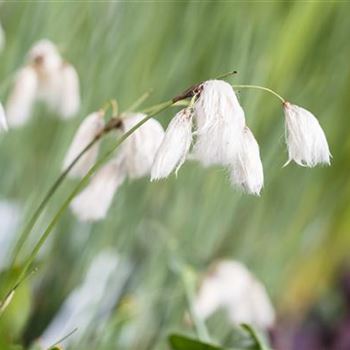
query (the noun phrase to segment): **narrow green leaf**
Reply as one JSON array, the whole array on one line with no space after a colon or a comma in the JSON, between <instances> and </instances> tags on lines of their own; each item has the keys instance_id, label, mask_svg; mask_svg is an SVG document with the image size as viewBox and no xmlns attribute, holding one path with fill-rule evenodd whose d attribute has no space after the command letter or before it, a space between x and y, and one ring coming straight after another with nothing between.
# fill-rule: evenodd
<instances>
[{"instance_id":1,"label":"narrow green leaf","mask_svg":"<svg viewBox=\"0 0 350 350\"><path fill-rule=\"evenodd\" d=\"M173 334L169 336L168 340L172 350L224 350L224 348L214 345L202 342L200 340L187 337L186 336Z\"/></svg>"},{"instance_id":2,"label":"narrow green leaf","mask_svg":"<svg viewBox=\"0 0 350 350\"><path fill-rule=\"evenodd\" d=\"M246 331L247 331L252 338L255 342L258 350L272 350L266 343L266 342L260 334L250 325L246 324L242 324L241 327Z\"/></svg>"}]
</instances>

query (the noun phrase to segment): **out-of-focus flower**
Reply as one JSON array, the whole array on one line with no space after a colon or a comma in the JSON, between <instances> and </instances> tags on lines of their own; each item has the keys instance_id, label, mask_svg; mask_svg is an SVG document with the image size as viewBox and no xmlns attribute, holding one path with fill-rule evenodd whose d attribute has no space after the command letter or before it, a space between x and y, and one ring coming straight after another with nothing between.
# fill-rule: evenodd
<instances>
[{"instance_id":1,"label":"out-of-focus flower","mask_svg":"<svg viewBox=\"0 0 350 350\"><path fill-rule=\"evenodd\" d=\"M68 150L63 163L63 170L65 170L82 151L101 133L105 125L104 118L104 112L102 111L93 112L85 118L79 127ZM96 161L99 148L99 142L97 141L79 160L73 167L67 175L71 177L83 177Z\"/></svg>"},{"instance_id":2,"label":"out-of-focus flower","mask_svg":"<svg viewBox=\"0 0 350 350\"><path fill-rule=\"evenodd\" d=\"M123 163L120 159L113 159L101 168L95 175L90 183L71 203L71 208L74 214L82 221L94 221L102 219L105 217L115 194L119 186L121 186L126 176L126 172Z\"/></svg>"},{"instance_id":3,"label":"out-of-focus flower","mask_svg":"<svg viewBox=\"0 0 350 350\"><path fill-rule=\"evenodd\" d=\"M63 345L66 346L74 344L76 346L82 342L82 339L86 338L91 326L93 326L95 334L99 334L103 331L104 326L117 302L123 294L123 289L130 275L132 268L131 264L110 250L104 250L94 257L82 282L78 287L71 292L56 315L40 337L39 342L45 349L50 347L55 342L76 328L78 328L78 332L64 340Z\"/></svg>"},{"instance_id":4,"label":"out-of-focus flower","mask_svg":"<svg viewBox=\"0 0 350 350\"><path fill-rule=\"evenodd\" d=\"M177 113L170 123L167 129L163 140L157 152L152 166L151 177L151 181L163 178L168 177L174 169L177 171L185 161L191 145L192 139L192 111L190 108L186 108Z\"/></svg>"},{"instance_id":5,"label":"out-of-focus flower","mask_svg":"<svg viewBox=\"0 0 350 350\"><path fill-rule=\"evenodd\" d=\"M0 101L0 132L3 131L7 131L8 129L7 122L4 109Z\"/></svg>"},{"instance_id":6,"label":"out-of-focus flower","mask_svg":"<svg viewBox=\"0 0 350 350\"><path fill-rule=\"evenodd\" d=\"M36 97L37 92L38 80L37 75L34 68L30 66L26 66L17 73L12 91L7 101L6 108L6 112L8 119L10 127L16 127L24 125L31 116L32 110Z\"/></svg>"},{"instance_id":7,"label":"out-of-focus flower","mask_svg":"<svg viewBox=\"0 0 350 350\"><path fill-rule=\"evenodd\" d=\"M0 52L4 49L5 43L5 33L3 28L0 22Z\"/></svg>"},{"instance_id":8,"label":"out-of-focus flower","mask_svg":"<svg viewBox=\"0 0 350 350\"><path fill-rule=\"evenodd\" d=\"M236 261L230 261L226 260L220 262L204 277L194 302L194 311L197 316L205 320L219 309L225 310L229 320L233 325L238 325L243 323L247 323L263 330L267 330L273 326L275 319L275 313L265 288L250 272L244 265Z\"/></svg>"},{"instance_id":9,"label":"out-of-focus flower","mask_svg":"<svg viewBox=\"0 0 350 350\"><path fill-rule=\"evenodd\" d=\"M124 162L128 177L132 179L135 178L139 178L150 174L151 168L157 151L164 137L164 131L161 125L157 120L150 118L149 120L129 136L122 144L119 151L120 156L124 158ZM122 129L126 132L128 131L140 122L146 115L140 113L138 114L133 114L129 113L124 116Z\"/></svg>"},{"instance_id":10,"label":"out-of-focus flower","mask_svg":"<svg viewBox=\"0 0 350 350\"><path fill-rule=\"evenodd\" d=\"M231 180L233 184L241 188L245 191L252 194L259 195L262 188L264 179L262 163L260 157L259 145L255 139L253 134L249 128L245 127L241 146L238 154L237 161L232 165L231 176Z\"/></svg>"},{"instance_id":11,"label":"out-of-focus flower","mask_svg":"<svg viewBox=\"0 0 350 350\"><path fill-rule=\"evenodd\" d=\"M111 204L114 196L119 186L121 186L125 178L133 179L142 177L150 174L153 161L156 153L161 143L164 136L164 131L159 122L151 118L141 126L126 139L121 145L115 158L104 166L100 171L95 174L90 183L73 201L70 208L81 221L93 221L103 219L106 215ZM127 113L121 120L119 128L123 134L127 132L147 116L143 114L139 114Z\"/></svg>"},{"instance_id":12,"label":"out-of-focus flower","mask_svg":"<svg viewBox=\"0 0 350 350\"><path fill-rule=\"evenodd\" d=\"M15 79L13 89L9 97L6 108L9 122L9 125L14 127L22 125L28 120L31 115L33 105L35 101L42 101L53 111L63 118L68 118L73 116L77 113L80 106L80 97L78 76L73 66L63 60L55 45L50 41L45 39L34 44L27 56L27 63L24 67L20 69Z\"/></svg>"},{"instance_id":13,"label":"out-of-focus flower","mask_svg":"<svg viewBox=\"0 0 350 350\"><path fill-rule=\"evenodd\" d=\"M312 113L305 109L293 104L286 102L284 105L286 140L289 158L286 165L293 160L298 164L304 166L313 167L319 164L330 165L330 152L326 137L318 121Z\"/></svg>"},{"instance_id":14,"label":"out-of-focus flower","mask_svg":"<svg viewBox=\"0 0 350 350\"><path fill-rule=\"evenodd\" d=\"M206 166L215 164L224 165L231 165L236 159L240 146L243 134L245 123L245 115L243 110L239 103L236 95L230 84L221 80L211 80L203 83L200 95L194 106L197 126L197 139L194 148L194 154L196 159Z\"/></svg>"}]
</instances>

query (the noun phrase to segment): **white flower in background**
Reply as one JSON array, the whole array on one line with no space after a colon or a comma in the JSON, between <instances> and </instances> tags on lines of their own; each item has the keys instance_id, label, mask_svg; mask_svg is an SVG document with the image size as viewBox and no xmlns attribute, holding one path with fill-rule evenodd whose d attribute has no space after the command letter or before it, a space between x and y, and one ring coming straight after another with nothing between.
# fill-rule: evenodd
<instances>
[{"instance_id":1,"label":"white flower in background","mask_svg":"<svg viewBox=\"0 0 350 350\"><path fill-rule=\"evenodd\" d=\"M63 163L63 170L65 170L86 146L92 142L99 133L101 133L105 125L104 118L104 111L98 111L92 113L85 118L79 127L68 150ZM99 141L97 141L79 160L73 167L67 175L71 177L83 177L94 164L96 161L98 155L99 145Z\"/></svg>"},{"instance_id":2,"label":"white flower in background","mask_svg":"<svg viewBox=\"0 0 350 350\"><path fill-rule=\"evenodd\" d=\"M245 125L245 115L243 110L239 103L237 97L230 84L221 80L210 80L202 84L202 90L199 97L194 106L196 118L197 130L197 139L194 148L194 157L198 160L205 166L217 164L224 165L230 165L236 158Z\"/></svg>"},{"instance_id":3,"label":"white flower in background","mask_svg":"<svg viewBox=\"0 0 350 350\"><path fill-rule=\"evenodd\" d=\"M210 317L213 313L219 309L225 310L231 323L235 326L244 323L250 324L262 330L267 330L274 325L275 317L275 313L272 305L265 288L250 272L244 265L236 261L225 260L218 263L208 274L203 280L194 301L194 311L196 315L204 320Z\"/></svg>"},{"instance_id":4,"label":"white flower in background","mask_svg":"<svg viewBox=\"0 0 350 350\"><path fill-rule=\"evenodd\" d=\"M5 33L3 28L0 22L0 52L4 49L5 43Z\"/></svg>"},{"instance_id":5,"label":"white flower in background","mask_svg":"<svg viewBox=\"0 0 350 350\"><path fill-rule=\"evenodd\" d=\"M71 204L71 209L76 216L82 221L94 221L103 219L106 215L115 194L119 186L121 186L126 176L125 168L121 159L112 159L97 172L88 186L79 194L74 199Z\"/></svg>"},{"instance_id":6,"label":"white flower in background","mask_svg":"<svg viewBox=\"0 0 350 350\"><path fill-rule=\"evenodd\" d=\"M63 65L61 75L62 73L62 84L60 97L60 101L57 107L59 114L64 118L69 118L77 113L80 107L79 79L77 72L73 66L65 62Z\"/></svg>"},{"instance_id":7,"label":"white flower in background","mask_svg":"<svg viewBox=\"0 0 350 350\"><path fill-rule=\"evenodd\" d=\"M293 160L298 164L302 166L314 167L318 164L330 164L330 152L326 137L318 121L312 113L305 109L287 102L284 105L285 123L286 141L288 149L289 158L286 165Z\"/></svg>"},{"instance_id":8,"label":"white flower in background","mask_svg":"<svg viewBox=\"0 0 350 350\"><path fill-rule=\"evenodd\" d=\"M190 148L192 140L192 112L191 108L186 108L177 113L169 124L162 142L157 152L152 166L151 177L151 181L163 178L168 177L173 170L177 171L185 161Z\"/></svg>"},{"instance_id":9,"label":"white flower in background","mask_svg":"<svg viewBox=\"0 0 350 350\"><path fill-rule=\"evenodd\" d=\"M33 67L28 66L23 68L17 73L12 91L7 101L6 108L6 112L8 120L10 127L16 127L24 125L31 116L33 106L36 98L37 92L38 80L37 75Z\"/></svg>"},{"instance_id":10,"label":"white flower in background","mask_svg":"<svg viewBox=\"0 0 350 350\"><path fill-rule=\"evenodd\" d=\"M42 101L53 111L63 118L68 118L73 116L77 113L80 106L80 97L78 76L73 66L64 61L54 44L48 40L42 40L34 44L27 56L27 65L22 68L17 75L14 83L14 87L10 95L6 108L10 126L19 126L25 123L31 115L31 110L35 101Z\"/></svg>"},{"instance_id":11,"label":"white flower in background","mask_svg":"<svg viewBox=\"0 0 350 350\"><path fill-rule=\"evenodd\" d=\"M91 327L94 327L94 333L97 337L102 336L106 325L116 305L122 296L126 284L132 272L132 264L111 250L104 250L92 259L91 263L81 284L72 291L64 302L56 315L40 337L38 342L46 349L76 328L79 330L61 343L65 348L71 345L75 348L81 348L81 343L91 335Z\"/></svg>"},{"instance_id":12,"label":"white flower in background","mask_svg":"<svg viewBox=\"0 0 350 350\"><path fill-rule=\"evenodd\" d=\"M7 122L5 114L5 112L1 103L0 104L0 132L3 131L7 131L8 129Z\"/></svg>"},{"instance_id":13,"label":"white flower in background","mask_svg":"<svg viewBox=\"0 0 350 350\"><path fill-rule=\"evenodd\" d=\"M118 153L124 157L124 161L128 177L132 179L135 178L139 178L150 174L151 168L157 151L164 137L164 131L161 125L157 120L151 118L129 136L121 145ZM123 116L123 126L124 132L128 131L147 116L141 113L137 114L132 114L130 113Z\"/></svg>"},{"instance_id":14,"label":"white flower in background","mask_svg":"<svg viewBox=\"0 0 350 350\"><path fill-rule=\"evenodd\" d=\"M147 121L126 139L120 146L116 157L108 163L95 174L90 183L72 202L71 207L74 214L82 221L93 221L103 219L106 215L117 190L122 184L126 178L133 179L145 176L150 174L152 164L156 153L161 143L164 136L164 131L159 122L152 118ZM124 134L146 117L144 114L130 114L124 115L120 128Z\"/></svg>"},{"instance_id":15,"label":"white flower in background","mask_svg":"<svg viewBox=\"0 0 350 350\"><path fill-rule=\"evenodd\" d=\"M253 134L249 128L245 127L243 135L242 142L238 155L237 160L233 166L231 170L231 180L233 184L241 188L245 191L252 194L259 195L261 190L263 186L264 179L263 168L260 156L259 146Z\"/></svg>"}]
</instances>

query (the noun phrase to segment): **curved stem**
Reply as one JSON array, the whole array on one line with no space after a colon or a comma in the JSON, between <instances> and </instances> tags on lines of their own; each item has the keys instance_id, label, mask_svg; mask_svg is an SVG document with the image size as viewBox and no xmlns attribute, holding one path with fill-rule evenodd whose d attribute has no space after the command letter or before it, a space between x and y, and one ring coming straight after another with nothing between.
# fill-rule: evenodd
<instances>
[{"instance_id":1,"label":"curved stem","mask_svg":"<svg viewBox=\"0 0 350 350\"><path fill-rule=\"evenodd\" d=\"M261 90L266 91L270 93L276 97L283 103L287 102L286 101L283 97L271 89L262 86L256 85L249 85L243 84L245 85L232 85L233 88L248 88Z\"/></svg>"},{"instance_id":2,"label":"curved stem","mask_svg":"<svg viewBox=\"0 0 350 350\"><path fill-rule=\"evenodd\" d=\"M30 234L36 222L46 205L64 180L70 171L83 155L100 139L102 135L98 135L78 154L64 171L60 175L49 189L47 193L40 203L36 210L23 230L20 235L20 237L16 244L14 249L12 261L10 265L12 268L16 262L19 253L24 243Z\"/></svg>"},{"instance_id":3,"label":"curved stem","mask_svg":"<svg viewBox=\"0 0 350 350\"><path fill-rule=\"evenodd\" d=\"M28 270L33 262L37 254L42 246L43 245L62 215L78 192L81 190L91 177L105 162L114 152L119 146L123 142L135 131L140 127L152 117L157 114L171 106L173 103L172 99L163 103L159 106L158 110L148 115L122 136L119 139L117 143L98 160L95 164L88 172L80 181L73 190L68 196L54 216L44 232L43 233L33 249L20 273L15 285L21 280Z\"/></svg>"}]
</instances>

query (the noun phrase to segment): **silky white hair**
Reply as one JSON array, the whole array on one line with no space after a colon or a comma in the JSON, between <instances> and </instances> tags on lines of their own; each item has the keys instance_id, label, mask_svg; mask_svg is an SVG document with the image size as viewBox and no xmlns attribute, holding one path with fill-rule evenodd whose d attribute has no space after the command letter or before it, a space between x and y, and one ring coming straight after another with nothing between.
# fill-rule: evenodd
<instances>
[{"instance_id":1,"label":"silky white hair","mask_svg":"<svg viewBox=\"0 0 350 350\"><path fill-rule=\"evenodd\" d=\"M197 138L194 147L194 157L206 166L217 164L222 165L230 165L236 158L241 141L244 125L245 127L245 115L243 110L239 103L236 95L230 84L221 80L211 80L203 83L200 95L194 106L197 131Z\"/></svg>"},{"instance_id":2,"label":"silky white hair","mask_svg":"<svg viewBox=\"0 0 350 350\"><path fill-rule=\"evenodd\" d=\"M232 165L231 172L231 182L248 193L259 195L264 183L263 167L260 156L259 146L253 134L249 128L245 126L241 145L236 162Z\"/></svg>"},{"instance_id":3,"label":"silky white hair","mask_svg":"<svg viewBox=\"0 0 350 350\"><path fill-rule=\"evenodd\" d=\"M185 161L191 145L192 139L192 110L189 108L185 108L176 114L167 127L164 138L157 152L152 166L151 175L151 181L161 179L169 176L171 172L175 170L177 172Z\"/></svg>"},{"instance_id":4,"label":"silky white hair","mask_svg":"<svg viewBox=\"0 0 350 350\"><path fill-rule=\"evenodd\" d=\"M284 104L285 124L285 132L289 158L285 165L289 164L292 160L302 166L313 167L319 164L324 164L329 165L331 156L326 137L323 130L315 116L312 113L305 109L296 105L287 102Z\"/></svg>"}]
</instances>

